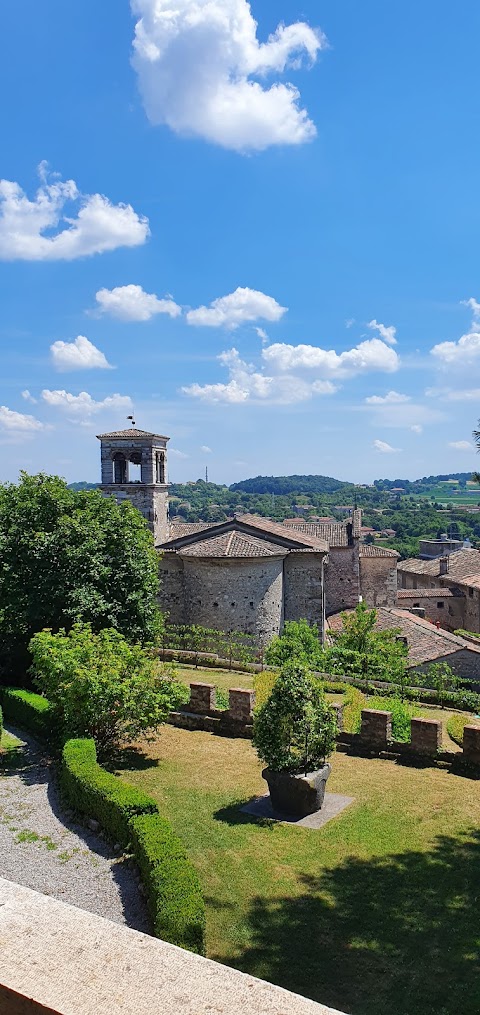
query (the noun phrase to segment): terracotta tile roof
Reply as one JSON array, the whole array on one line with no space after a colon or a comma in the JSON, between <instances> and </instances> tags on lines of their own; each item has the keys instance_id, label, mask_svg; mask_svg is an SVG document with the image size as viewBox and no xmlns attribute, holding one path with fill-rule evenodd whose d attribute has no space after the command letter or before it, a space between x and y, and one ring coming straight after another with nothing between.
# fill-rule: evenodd
<instances>
[{"instance_id":1,"label":"terracotta tile roof","mask_svg":"<svg viewBox=\"0 0 480 1015\"><path fill-rule=\"evenodd\" d=\"M376 626L378 630L385 630L395 628L400 629L401 635L407 639L409 654L409 666L420 666L454 654L459 651L473 651L478 657L480 666L480 649L461 638L441 629L437 629L433 624L399 608L377 608L377 619ZM330 630L337 631L342 630L341 614L336 614L328 618L327 624Z\"/></svg>"},{"instance_id":2,"label":"terracotta tile roof","mask_svg":"<svg viewBox=\"0 0 480 1015\"><path fill-rule=\"evenodd\" d=\"M169 528L169 539L172 540L181 538L198 532L207 530L211 527L211 523L205 522L191 522L171 521Z\"/></svg>"},{"instance_id":3,"label":"terracotta tile roof","mask_svg":"<svg viewBox=\"0 0 480 1015\"><path fill-rule=\"evenodd\" d=\"M225 522L210 524L204 522L194 523L185 523L181 522L171 524L169 541L162 546L167 550L183 552L186 547L192 547L211 539L235 532L240 536L257 538L262 545L269 541L281 550L296 552L321 552L326 554L329 548L327 543L313 535L300 533L283 525L261 517L252 515L242 515L241 518L232 519ZM276 540L268 540L268 536L277 536ZM246 555L251 556L250 548ZM195 539L196 534L199 538Z\"/></svg>"},{"instance_id":4,"label":"terracotta tile roof","mask_svg":"<svg viewBox=\"0 0 480 1015\"><path fill-rule=\"evenodd\" d=\"M306 545L318 550L328 552L328 544L324 537L312 531L310 526L290 528L281 523L277 522L258 516L246 514L241 516L241 523L265 532L277 535L281 538L296 542L301 547Z\"/></svg>"},{"instance_id":5,"label":"terracotta tile roof","mask_svg":"<svg viewBox=\"0 0 480 1015\"><path fill-rule=\"evenodd\" d=\"M441 577L459 578L480 573L480 551L471 548L455 551L448 556L448 570ZM441 575L440 558L432 560L421 560L412 558L400 562L398 566L399 571L434 577Z\"/></svg>"},{"instance_id":6,"label":"terracotta tile roof","mask_svg":"<svg viewBox=\"0 0 480 1015\"><path fill-rule=\"evenodd\" d=\"M219 535L212 535L198 542L191 543L181 548L178 552L183 556L229 558L258 558L270 556L284 556L289 552L287 548L236 530L232 530Z\"/></svg>"},{"instance_id":7,"label":"terracotta tile roof","mask_svg":"<svg viewBox=\"0 0 480 1015\"><path fill-rule=\"evenodd\" d=\"M169 440L169 438L162 435L160 435L133 428L124 430L97 435L97 439L119 439L132 438L136 439L157 438L164 440Z\"/></svg>"},{"instance_id":8,"label":"terracotta tile roof","mask_svg":"<svg viewBox=\"0 0 480 1015\"><path fill-rule=\"evenodd\" d=\"M397 589L397 600L414 600L425 598L438 599L442 599L450 597L457 597L464 598L463 594L459 591L445 587L439 587L435 588L405 589Z\"/></svg>"},{"instance_id":9,"label":"terracotta tile roof","mask_svg":"<svg viewBox=\"0 0 480 1015\"><path fill-rule=\"evenodd\" d=\"M363 544L360 546L359 553L360 557L374 557L379 558L377 557L385 558L383 557L399 558L400 554L393 549L383 547L370 544Z\"/></svg>"},{"instance_id":10,"label":"terracotta tile roof","mask_svg":"<svg viewBox=\"0 0 480 1015\"><path fill-rule=\"evenodd\" d=\"M480 574L474 573L475 574L470 574L460 577L456 577L455 579L460 585L475 589L480 589Z\"/></svg>"},{"instance_id":11,"label":"terracotta tile roof","mask_svg":"<svg viewBox=\"0 0 480 1015\"><path fill-rule=\"evenodd\" d=\"M344 547L348 546L348 532L345 524L340 522L326 523L319 523L300 521L291 527L297 532L300 532L304 535L312 535L319 539L325 540L330 546L337 547ZM289 527L284 523L285 528Z\"/></svg>"}]
</instances>

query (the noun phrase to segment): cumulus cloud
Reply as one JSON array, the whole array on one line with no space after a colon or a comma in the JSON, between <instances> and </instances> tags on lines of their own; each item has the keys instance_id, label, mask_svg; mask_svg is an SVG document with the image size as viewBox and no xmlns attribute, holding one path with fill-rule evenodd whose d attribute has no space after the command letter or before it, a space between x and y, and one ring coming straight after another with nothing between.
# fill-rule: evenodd
<instances>
[{"instance_id":1,"label":"cumulus cloud","mask_svg":"<svg viewBox=\"0 0 480 1015\"><path fill-rule=\"evenodd\" d=\"M117 393L107 397L101 401L95 401L87 391L81 391L77 396L65 390L54 390L44 389L41 393L42 399L51 407L60 409L75 418L92 416L106 410L115 411L132 410L132 402L129 396L123 396Z\"/></svg>"},{"instance_id":2,"label":"cumulus cloud","mask_svg":"<svg viewBox=\"0 0 480 1015\"><path fill-rule=\"evenodd\" d=\"M262 319L272 322L279 321L286 312L287 308L283 307L273 298L261 292L246 288L239 287L231 294L214 300L209 307L203 306L188 312L186 316L188 324L195 326L223 327L233 330L242 324ZM267 334L262 331L261 337Z\"/></svg>"},{"instance_id":3,"label":"cumulus cloud","mask_svg":"<svg viewBox=\"0 0 480 1015\"><path fill-rule=\"evenodd\" d=\"M396 328L393 326L386 326L374 319L368 323L368 327L372 330L376 331L385 342L390 345L394 345L397 344L396 335Z\"/></svg>"},{"instance_id":4,"label":"cumulus cloud","mask_svg":"<svg viewBox=\"0 0 480 1015\"><path fill-rule=\"evenodd\" d=\"M212 453L212 449L208 446L204 445L200 447L201 452L206 454L210 454Z\"/></svg>"},{"instance_id":5,"label":"cumulus cloud","mask_svg":"<svg viewBox=\"0 0 480 1015\"><path fill-rule=\"evenodd\" d=\"M0 406L0 429L6 431L21 434L30 434L36 431L45 429L45 425L31 415L22 414L10 409L5 406Z\"/></svg>"},{"instance_id":6,"label":"cumulus cloud","mask_svg":"<svg viewBox=\"0 0 480 1015\"><path fill-rule=\"evenodd\" d=\"M393 447L388 443L378 439L373 441L373 446L376 451L380 453L387 454L400 452L401 449Z\"/></svg>"},{"instance_id":7,"label":"cumulus cloud","mask_svg":"<svg viewBox=\"0 0 480 1015\"><path fill-rule=\"evenodd\" d=\"M180 450L174 448L170 448L169 453L170 455L179 459L188 459L189 455L185 453Z\"/></svg>"},{"instance_id":8,"label":"cumulus cloud","mask_svg":"<svg viewBox=\"0 0 480 1015\"><path fill-rule=\"evenodd\" d=\"M418 424L414 424L410 426L410 430L414 433L418 435L422 433L424 428L420 425Z\"/></svg>"},{"instance_id":9,"label":"cumulus cloud","mask_svg":"<svg viewBox=\"0 0 480 1015\"><path fill-rule=\"evenodd\" d=\"M435 359L438 366L445 369L456 368L460 370L478 365L480 361L480 305L473 297L463 303L472 310L472 321L470 330L456 341L445 341L434 346L431 350L431 354Z\"/></svg>"},{"instance_id":10,"label":"cumulus cloud","mask_svg":"<svg viewBox=\"0 0 480 1015\"><path fill-rule=\"evenodd\" d=\"M448 443L448 447L452 449L464 452L472 452L476 450L470 441L464 440L459 441L453 441Z\"/></svg>"},{"instance_id":11,"label":"cumulus cloud","mask_svg":"<svg viewBox=\"0 0 480 1015\"><path fill-rule=\"evenodd\" d=\"M375 338L361 343L353 349L338 354L335 350L326 350L316 346L304 345L272 344L263 350L262 355L267 364L277 370L286 371L302 369L319 371L325 377L348 377L372 371L395 372L399 367L399 358L396 352L381 340Z\"/></svg>"},{"instance_id":12,"label":"cumulus cloud","mask_svg":"<svg viewBox=\"0 0 480 1015\"><path fill-rule=\"evenodd\" d=\"M2 179L0 183L0 260L18 260L37 261L70 260L123 247L133 247L145 242L149 234L148 220L143 216L139 216L129 204L112 204L108 198L100 194L82 195L73 179L63 182L56 177L48 177L46 163L39 166L40 184L33 200L29 199L18 183Z\"/></svg>"},{"instance_id":13,"label":"cumulus cloud","mask_svg":"<svg viewBox=\"0 0 480 1015\"><path fill-rule=\"evenodd\" d=\"M165 124L178 134L198 137L236 151L261 150L273 145L297 145L313 139L317 130L301 105L299 91L290 83L275 82L269 87L257 79L300 67L305 56L312 65L319 51L327 47L326 37L303 22L279 26L265 44L257 40L257 26L247 0L131 0L132 13L140 19L136 23L132 63L138 75L140 91L148 118L154 124Z\"/></svg>"},{"instance_id":14,"label":"cumulus cloud","mask_svg":"<svg viewBox=\"0 0 480 1015\"><path fill-rule=\"evenodd\" d=\"M52 362L56 369L63 372L84 369L111 369L111 366L102 352L84 336L79 336L72 342L56 341L50 347Z\"/></svg>"},{"instance_id":15,"label":"cumulus cloud","mask_svg":"<svg viewBox=\"0 0 480 1015\"><path fill-rule=\"evenodd\" d=\"M37 400L33 397L28 389L26 389L21 392L22 397L24 400L33 404L37 404Z\"/></svg>"},{"instance_id":16,"label":"cumulus cloud","mask_svg":"<svg viewBox=\"0 0 480 1015\"><path fill-rule=\"evenodd\" d=\"M392 390L384 396L370 396L365 399L365 402L370 405L378 405L399 404L408 402L412 399L407 395L398 393Z\"/></svg>"},{"instance_id":17,"label":"cumulus cloud","mask_svg":"<svg viewBox=\"0 0 480 1015\"><path fill-rule=\"evenodd\" d=\"M181 307L176 304L172 298L159 298L154 294L146 293L140 285L130 284L125 286L116 287L111 290L102 287L96 294L96 299L100 313L108 314L113 317L125 321L146 321L158 314L166 314L173 318L180 316L182 312Z\"/></svg>"},{"instance_id":18,"label":"cumulus cloud","mask_svg":"<svg viewBox=\"0 0 480 1015\"><path fill-rule=\"evenodd\" d=\"M218 356L220 363L228 369L229 379L227 383L217 383L202 385L196 383L181 389L187 395L212 403L245 404L250 402L280 404L291 404L307 400L316 395L331 395L338 389L329 381L319 380L308 382L293 375L283 374L271 376L261 371L256 370L254 366L243 361L236 349L232 348Z\"/></svg>"}]
</instances>

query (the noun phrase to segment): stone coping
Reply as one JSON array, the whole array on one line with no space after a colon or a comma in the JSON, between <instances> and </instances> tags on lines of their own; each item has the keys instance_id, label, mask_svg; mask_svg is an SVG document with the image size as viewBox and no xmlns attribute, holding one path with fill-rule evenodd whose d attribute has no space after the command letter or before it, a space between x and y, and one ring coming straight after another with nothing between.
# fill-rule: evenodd
<instances>
[{"instance_id":1,"label":"stone coping","mask_svg":"<svg viewBox=\"0 0 480 1015\"><path fill-rule=\"evenodd\" d=\"M194 1015L217 1013L223 1015L260 1015L343 1015L331 1009L225 966L35 892L0 878L0 1012L4 1015L38 1015L46 1010L59 1015Z\"/></svg>"}]
</instances>

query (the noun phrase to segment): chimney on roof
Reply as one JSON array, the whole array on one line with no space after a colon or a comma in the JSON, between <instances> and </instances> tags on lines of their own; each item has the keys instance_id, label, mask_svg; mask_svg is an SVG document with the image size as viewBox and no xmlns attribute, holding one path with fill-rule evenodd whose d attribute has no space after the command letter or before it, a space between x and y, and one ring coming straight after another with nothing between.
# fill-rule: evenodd
<instances>
[{"instance_id":1,"label":"chimney on roof","mask_svg":"<svg viewBox=\"0 0 480 1015\"><path fill-rule=\"evenodd\" d=\"M448 558L449 557L445 556L441 558L440 559L439 563L440 567L439 574L444 575L448 573Z\"/></svg>"}]
</instances>

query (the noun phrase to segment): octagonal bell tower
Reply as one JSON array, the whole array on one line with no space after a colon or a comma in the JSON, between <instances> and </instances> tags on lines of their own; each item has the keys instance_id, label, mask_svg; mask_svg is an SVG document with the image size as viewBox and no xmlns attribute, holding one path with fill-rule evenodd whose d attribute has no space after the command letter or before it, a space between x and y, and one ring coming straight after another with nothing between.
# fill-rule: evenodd
<instances>
[{"instance_id":1,"label":"octagonal bell tower","mask_svg":"<svg viewBox=\"0 0 480 1015\"><path fill-rule=\"evenodd\" d=\"M169 539L168 518L167 437L132 428L127 430L98 435L101 445L101 492L107 496L114 495L118 503L128 499L144 516L153 532L155 545L160 545Z\"/></svg>"}]
</instances>

